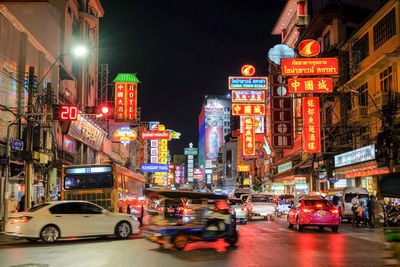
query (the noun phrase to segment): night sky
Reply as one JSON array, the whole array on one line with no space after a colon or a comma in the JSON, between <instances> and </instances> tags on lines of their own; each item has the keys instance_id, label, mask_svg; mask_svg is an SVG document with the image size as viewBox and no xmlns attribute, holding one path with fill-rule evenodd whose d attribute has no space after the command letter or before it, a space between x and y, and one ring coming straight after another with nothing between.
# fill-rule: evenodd
<instances>
[{"instance_id":1,"label":"night sky","mask_svg":"<svg viewBox=\"0 0 400 267\"><path fill-rule=\"evenodd\" d=\"M267 65L267 52L273 45L280 42L280 36L271 36L270 33L286 1L282 0L244 0L162 1L127 1L101 0L106 14L100 20L100 48L99 52L100 62L109 64L110 82L114 79L117 73L136 73L141 83L138 87L138 104L141 108L141 121L160 121L169 129L181 132L181 139L170 142L169 147L172 154L183 154L183 149L191 142L198 145L198 118L205 95L220 95L229 93L227 82L230 75L239 75L241 66L245 64L255 65L257 75L266 75Z\"/></svg>"}]
</instances>

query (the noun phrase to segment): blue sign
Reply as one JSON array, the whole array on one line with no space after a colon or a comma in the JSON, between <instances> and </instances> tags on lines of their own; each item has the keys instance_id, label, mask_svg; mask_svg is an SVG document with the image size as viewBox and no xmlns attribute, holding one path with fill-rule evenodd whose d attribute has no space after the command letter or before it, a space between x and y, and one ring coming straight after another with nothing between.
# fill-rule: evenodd
<instances>
[{"instance_id":1,"label":"blue sign","mask_svg":"<svg viewBox=\"0 0 400 267\"><path fill-rule=\"evenodd\" d=\"M335 177L328 177L327 180L333 183L335 183L339 181L339 179Z\"/></svg>"},{"instance_id":2,"label":"blue sign","mask_svg":"<svg viewBox=\"0 0 400 267\"><path fill-rule=\"evenodd\" d=\"M12 141L12 147L15 151L16 150L22 151L23 149L23 141L14 139Z\"/></svg>"},{"instance_id":3,"label":"blue sign","mask_svg":"<svg viewBox=\"0 0 400 267\"><path fill-rule=\"evenodd\" d=\"M284 44L278 44L269 50L268 55L269 60L278 65L280 65L281 59L290 58L295 58L295 54L294 50L290 47Z\"/></svg>"},{"instance_id":4,"label":"blue sign","mask_svg":"<svg viewBox=\"0 0 400 267\"><path fill-rule=\"evenodd\" d=\"M169 172L169 165L167 164L142 164L141 167L141 172Z\"/></svg>"},{"instance_id":5,"label":"blue sign","mask_svg":"<svg viewBox=\"0 0 400 267\"><path fill-rule=\"evenodd\" d=\"M263 90L268 89L268 78L266 77L229 77L229 89L259 89Z\"/></svg>"}]
</instances>

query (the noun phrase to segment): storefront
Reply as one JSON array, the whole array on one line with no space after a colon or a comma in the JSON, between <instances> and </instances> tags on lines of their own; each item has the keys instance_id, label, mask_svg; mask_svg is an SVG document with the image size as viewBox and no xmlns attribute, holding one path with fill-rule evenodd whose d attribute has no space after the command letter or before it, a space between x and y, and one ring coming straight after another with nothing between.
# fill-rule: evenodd
<instances>
[{"instance_id":1,"label":"storefront","mask_svg":"<svg viewBox=\"0 0 400 267\"><path fill-rule=\"evenodd\" d=\"M362 187L368 189L370 194L376 194L378 185L378 176L384 174L389 173L389 169L387 167L383 168L379 168L375 159L375 145L371 145L362 148L334 156L335 164L335 168L333 173L334 177L338 179L338 181L342 187ZM336 189L336 184L334 186Z\"/></svg>"}]
</instances>

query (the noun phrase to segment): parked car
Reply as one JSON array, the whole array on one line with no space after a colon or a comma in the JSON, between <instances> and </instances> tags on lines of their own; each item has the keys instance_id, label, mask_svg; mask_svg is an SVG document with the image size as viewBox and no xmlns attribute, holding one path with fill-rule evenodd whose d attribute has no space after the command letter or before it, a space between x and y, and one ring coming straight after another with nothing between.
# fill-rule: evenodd
<instances>
[{"instance_id":1,"label":"parked car","mask_svg":"<svg viewBox=\"0 0 400 267\"><path fill-rule=\"evenodd\" d=\"M288 227L292 228L295 224L298 231L302 231L303 228L307 226L318 226L321 230L325 227L330 227L333 232L337 232L339 227L339 210L333 206L331 202L327 200L319 198L302 198L295 203L291 208L287 217Z\"/></svg>"},{"instance_id":2,"label":"parked car","mask_svg":"<svg viewBox=\"0 0 400 267\"><path fill-rule=\"evenodd\" d=\"M242 199L236 198L232 198L228 200L229 205L235 210L236 218L236 220L243 224L247 224L247 216L248 210L247 212L247 207L246 203L243 202Z\"/></svg>"},{"instance_id":3,"label":"parked car","mask_svg":"<svg viewBox=\"0 0 400 267\"><path fill-rule=\"evenodd\" d=\"M252 220L255 216L260 217L260 216L266 219L270 218L271 221L274 220L275 212L275 204L270 197L263 195L265 196L259 195L251 195L249 199L248 210L248 218Z\"/></svg>"},{"instance_id":4,"label":"parked car","mask_svg":"<svg viewBox=\"0 0 400 267\"><path fill-rule=\"evenodd\" d=\"M84 201L55 201L37 205L26 211L13 214L8 218L5 229L5 234L25 238L31 242L35 242L40 239L46 243L54 243L60 238L70 237L101 236L114 235L118 238L128 238L131 234L139 232L139 223L135 217L128 214L110 212L95 204Z\"/></svg>"},{"instance_id":5,"label":"parked car","mask_svg":"<svg viewBox=\"0 0 400 267\"><path fill-rule=\"evenodd\" d=\"M367 199L369 198L369 194L367 189L366 188L356 187L345 187L342 192L341 194L342 196L340 200L341 202L341 213L342 219L346 219L349 221L351 221L353 217L352 206L351 202L353 198L357 195L359 195L361 200L362 199Z\"/></svg>"}]
</instances>

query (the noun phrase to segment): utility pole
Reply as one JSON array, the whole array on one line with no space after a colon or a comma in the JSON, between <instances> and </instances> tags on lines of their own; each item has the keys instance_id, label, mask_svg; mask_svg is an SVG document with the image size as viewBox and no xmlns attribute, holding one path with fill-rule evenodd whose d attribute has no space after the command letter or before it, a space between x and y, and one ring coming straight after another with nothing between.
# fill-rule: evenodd
<instances>
[{"instance_id":1,"label":"utility pole","mask_svg":"<svg viewBox=\"0 0 400 267\"><path fill-rule=\"evenodd\" d=\"M29 70L28 96L28 110L27 123L26 136L25 171L25 209L31 208L32 194L33 167L33 144L32 140L33 124L33 116L29 115L33 113L33 104L34 82L34 67L30 67Z\"/></svg>"}]
</instances>

